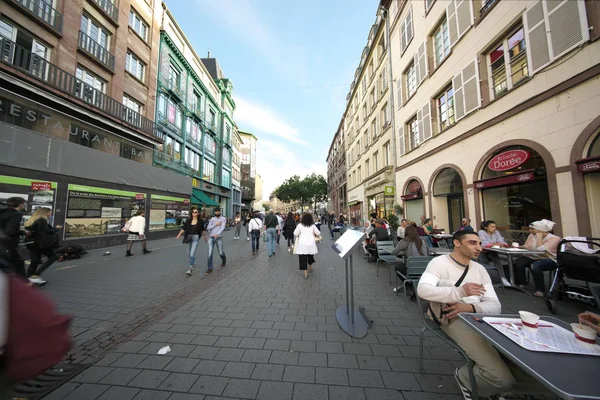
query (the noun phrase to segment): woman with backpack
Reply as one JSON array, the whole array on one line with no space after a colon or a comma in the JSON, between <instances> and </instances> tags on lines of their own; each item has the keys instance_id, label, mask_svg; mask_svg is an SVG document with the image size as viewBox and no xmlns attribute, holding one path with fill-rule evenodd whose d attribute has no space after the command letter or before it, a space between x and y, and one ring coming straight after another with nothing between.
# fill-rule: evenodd
<instances>
[{"instance_id":1,"label":"woman with backpack","mask_svg":"<svg viewBox=\"0 0 600 400\"><path fill-rule=\"evenodd\" d=\"M27 275L30 281L39 286L45 285L47 282L41 278L42 273L58 259L56 251L59 242L57 233L62 226L51 227L49 220L53 212L50 208L42 207L36 210L24 225L29 241L27 247L30 253L30 263L27 269ZM47 256L46 261L40 265L43 256Z\"/></svg>"}]
</instances>

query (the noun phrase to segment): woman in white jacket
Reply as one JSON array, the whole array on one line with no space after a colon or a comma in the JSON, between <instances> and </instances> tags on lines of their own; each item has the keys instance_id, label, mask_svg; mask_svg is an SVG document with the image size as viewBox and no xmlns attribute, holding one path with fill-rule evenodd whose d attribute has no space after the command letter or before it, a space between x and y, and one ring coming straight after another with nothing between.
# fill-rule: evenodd
<instances>
[{"instance_id":1,"label":"woman in white jacket","mask_svg":"<svg viewBox=\"0 0 600 400\"><path fill-rule=\"evenodd\" d=\"M128 241L126 256L128 257L133 255L131 251L134 241L141 241L144 255L145 254L152 252L147 249L145 231L146 223L145 216L144 218L145 212L142 210L138 210L136 215L129 220L127 224L129 225L127 231L129 234L127 239Z\"/></svg>"},{"instance_id":2,"label":"woman in white jacket","mask_svg":"<svg viewBox=\"0 0 600 400\"><path fill-rule=\"evenodd\" d=\"M312 265L315 263L314 254L318 253L316 242L316 236L320 236L320 232L315 225L313 219L312 214L308 213L305 213L294 231L294 236L298 238L297 246L294 247L294 253L299 256L299 269L303 271L305 279L308 278L308 272L312 270Z\"/></svg>"}]
</instances>

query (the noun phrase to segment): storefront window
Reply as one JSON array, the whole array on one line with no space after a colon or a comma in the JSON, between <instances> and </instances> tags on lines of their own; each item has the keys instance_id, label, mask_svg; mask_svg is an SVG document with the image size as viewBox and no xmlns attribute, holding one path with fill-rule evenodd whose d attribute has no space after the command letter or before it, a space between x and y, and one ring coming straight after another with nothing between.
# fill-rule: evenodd
<instances>
[{"instance_id":1,"label":"storefront window","mask_svg":"<svg viewBox=\"0 0 600 400\"><path fill-rule=\"evenodd\" d=\"M424 212L424 202L422 192L422 188L420 182L413 178L406 186L405 192L401 199L404 201L404 208L405 218L409 220L409 221L413 221L420 225L420 218Z\"/></svg>"},{"instance_id":2,"label":"storefront window","mask_svg":"<svg viewBox=\"0 0 600 400\"><path fill-rule=\"evenodd\" d=\"M588 152L588 156L586 157L595 157L600 156L600 132L596 137L592 143Z\"/></svg>"},{"instance_id":3,"label":"storefront window","mask_svg":"<svg viewBox=\"0 0 600 400\"><path fill-rule=\"evenodd\" d=\"M433 194L435 196L446 196L450 194L462 194L463 189L462 186L462 180L459 174L454 169L450 168L446 168L439 173L436 178L434 183Z\"/></svg>"},{"instance_id":4,"label":"storefront window","mask_svg":"<svg viewBox=\"0 0 600 400\"><path fill-rule=\"evenodd\" d=\"M437 220L437 224L447 229L451 232L457 230L460 226L461 219L465 216L464 209L463 187L462 180L458 172L451 168L446 168L436 175L433 187L433 195L432 202L434 214Z\"/></svg>"}]
</instances>

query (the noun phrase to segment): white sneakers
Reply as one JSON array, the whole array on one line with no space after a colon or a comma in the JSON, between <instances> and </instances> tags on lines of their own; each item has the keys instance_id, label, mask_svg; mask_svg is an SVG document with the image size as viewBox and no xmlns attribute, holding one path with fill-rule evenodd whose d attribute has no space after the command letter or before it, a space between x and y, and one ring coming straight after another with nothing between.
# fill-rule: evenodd
<instances>
[{"instance_id":1,"label":"white sneakers","mask_svg":"<svg viewBox=\"0 0 600 400\"><path fill-rule=\"evenodd\" d=\"M193 266L189 266L188 270L186 271L186 275L189 276L193 275L192 274L192 272L194 268Z\"/></svg>"},{"instance_id":2,"label":"white sneakers","mask_svg":"<svg viewBox=\"0 0 600 400\"><path fill-rule=\"evenodd\" d=\"M251 238L247 237L247 241L250 241L250 239Z\"/></svg>"},{"instance_id":3,"label":"white sneakers","mask_svg":"<svg viewBox=\"0 0 600 400\"><path fill-rule=\"evenodd\" d=\"M502 279L503 286L507 287L511 287L513 285L504 277L500 278Z\"/></svg>"},{"instance_id":4,"label":"white sneakers","mask_svg":"<svg viewBox=\"0 0 600 400\"><path fill-rule=\"evenodd\" d=\"M36 275L32 275L32 276L28 278L30 282L36 285L41 286L45 285L47 282L40 277Z\"/></svg>"}]
</instances>

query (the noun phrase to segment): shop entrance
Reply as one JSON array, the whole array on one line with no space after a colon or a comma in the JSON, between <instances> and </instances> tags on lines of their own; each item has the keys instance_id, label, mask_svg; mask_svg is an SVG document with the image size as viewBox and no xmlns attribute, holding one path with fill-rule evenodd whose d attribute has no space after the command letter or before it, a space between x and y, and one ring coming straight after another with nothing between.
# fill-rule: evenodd
<instances>
[{"instance_id":1,"label":"shop entrance","mask_svg":"<svg viewBox=\"0 0 600 400\"><path fill-rule=\"evenodd\" d=\"M424 216L424 202L422 188L420 182L414 178L413 180L409 181L405 188L404 193L401 197L404 203L404 213L407 220L415 222L419 225L421 224L421 216Z\"/></svg>"},{"instance_id":2,"label":"shop entrance","mask_svg":"<svg viewBox=\"0 0 600 400\"><path fill-rule=\"evenodd\" d=\"M586 158L577 162L579 172L584 174L584 182L586 194L589 213L591 232L592 237L600 237L600 205L598 199L600 196L600 133L598 133L592 142L586 155Z\"/></svg>"},{"instance_id":3,"label":"shop entrance","mask_svg":"<svg viewBox=\"0 0 600 400\"><path fill-rule=\"evenodd\" d=\"M513 241L524 242L528 234L528 226L534 221L544 219L552 219L544 159L533 149L523 146L511 146L498 151L486 163L482 172L482 180L474 182L474 187L482 191L482 197L484 220L493 220L508 242Z\"/></svg>"},{"instance_id":4,"label":"shop entrance","mask_svg":"<svg viewBox=\"0 0 600 400\"><path fill-rule=\"evenodd\" d=\"M465 215L464 208L463 185L461 176L454 168L445 168L438 173L433 184L433 208L436 219L436 223L440 228L447 227L449 232L455 232L461 225L461 220Z\"/></svg>"}]
</instances>

